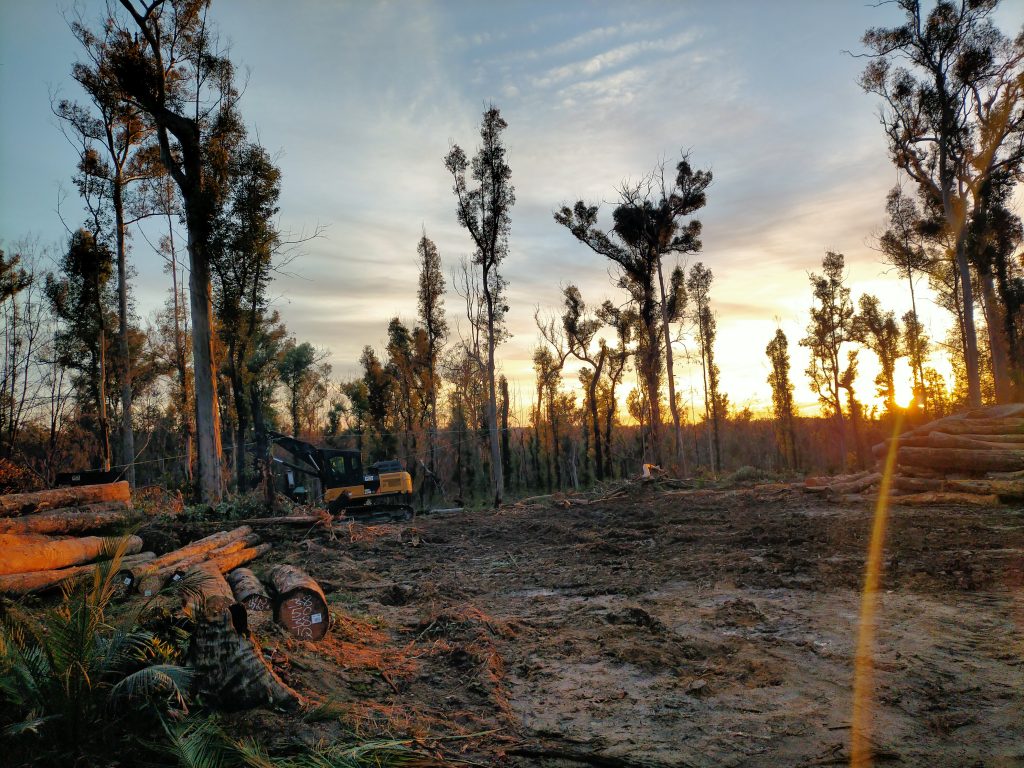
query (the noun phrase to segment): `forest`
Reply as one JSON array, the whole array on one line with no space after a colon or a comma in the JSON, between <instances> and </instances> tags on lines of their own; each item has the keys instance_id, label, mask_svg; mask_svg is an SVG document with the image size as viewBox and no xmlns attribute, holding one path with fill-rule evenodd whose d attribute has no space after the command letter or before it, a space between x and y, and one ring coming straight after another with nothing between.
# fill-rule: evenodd
<instances>
[{"instance_id":1,"label":"forest","mask_svg":"<svg viewBox=\"0 0 1024 768\"><path fill-rule=\"evenodd\" d=\"M282 438L358 453L363 466L396 460L411 478L410 505L429 520L431 510L483 516L467 520L491 564L465 566L482 585L507 568L525 596L536 585L491 536L521 536L501 511L522 515L553 499L580 528L531 517L526 529L570 548L535 572L557 572L577 557L593 584L611 578L603 566L646 538L640 524L583 518L594 504L636 502L685 542L703 540L715 514L743 529L729 502L694 497L712 519L674 520L667 495L638 501L640 474L666 494L755 486L781 495L820 475L830 489L868 477L888 451L908 466L902 446L926 450L1015 451L1015 404L1024 402L1024 225L1019 214L1024 166L1024 31L1003 31L993 22L998 0L896 0L900 24L863 30L858 51L863 111L875 110L896 183L877 206L882 228L861 233L910 304L906 313L852 283L847 255L822 242L820 265L804 274L803 336L777 329L742 350L762 363L765 411L732 400L723 379L715 255L703 252L707 214L716 206L715 158L702 152L699 137L679 136L687 150L652 157L627 180L609 178L603 200L550 200L550 240L609 279L602 294L566 281L557 306L517 306L510 297L509 264L515 257L517 127L494 101L484 103L477 135L456 136L435 163L445 175L449 220L425 220L407 261L416 267L415 315L395 316L364 343L352 377L338 376L332 351L293 331L276 281L287 272L302 274L306 250L326 234L316 221L297 233L281 229L283 166L245 115L247 78L231 54L211 0L121 0L68 11L66 31L77 44L73 93L50 93L55 138L72 146L78 162L66 170L71 192L58 208L62 234L0 233L0 493L46 493L73 472L129 487L123 495L44 502L28 511L126 504L169 516L130 530L109 555L113 567L70 589L35 651L13 602L0 609L0 695L6 698L0 736L27 765L26 739L52 732L42 764L107 764L95 756L136 737L86 730L108 720L118 697L142 697L161 733L141 742L151 764L210 765L555 765L691 765L668 746L685 736L665 725L662 747L639 755L574 746L541 754L494 734L512 711L540 734L563 727L544 720L544 696L527 673L516 692L530 691L527 709L506 701L499 650L530 635L513 597L501 621L473 611L472 593L434 573L423 549L407 555L419 574L432 573L431 618L418 624L406 612L426 588L389 559L392 549L421 541L471 556L454 518L429 529L351 526L345 564L326 556L327 541L259 527L290 513L323 527L321 488L292 474ZM265 600L290 594L300 577L276 569L300 565L321 582L301 587L335 614L331 628L356 668L374 653L372 680L389 695L415 689L411 658L386 645L386 627L372 618L342 617L337 590L351 582L379 587L380 601L419 643L444 644L445 661L478 676L470 693L434 669L437 690L458 702L431 724L466 742L465 751L394 717L361 747L281 757L189 713L214 701L210 686L192 702L182 661L189 633L216 644L211 595L184 566L213 567L215 581L272 547L275 569L251 588ZM752 574L716 549L708 567L737 587L804 589L779 574L824 567L825 540L856 557L861 540L845 539L841 524L788 508L778 518L750 524ZM109 678L73 716L75 694L25 687L16 678L42 680L39 657L54 669L90 642L77 622L89 622L119 663L94 672ZM271 634L262 643L286 655L262 693L281 709L308 697L322 659ZM661 661L615 652L640 668L704 665L687 683L687 695L716 690L727 653L655 640ZM1003 562L930 570L926 548L911 548L895 582L916 590L910 572L927 571L925 592L996 584ZM123 617L115 576L183 578L185 622L162 603ZM511 313L533 316L532 383L515 378L502 364ZM760 571L768 527L790 542L790 523L813 530L795 565ZM142 307L132 285L141 262L162 264L166 294L159 308ZM998 431L944 429L963 441L883 443L901 433L934 437L930 424L1002 418ZM971 490L944 465L905 474L905 487L930 491ZM667 628L647 603L602 619L660 639ZM736 598L729 626L752 627L773 609ZM828 588L858 590L860 560L852 572L814 571ZM464 239L464 252L442 254L430 232L455 225ZM354 719L324 703L288 724ZM925 299L949 332L934 339L920 311ZM675 555L659 535L660 554L642 554L652 574ZM13 524L0 527L0 548L18 551ZM986 491L1008 499L998 483L1019 477L984 475ZM797 385L814 393L814 408L799 407ZM987 509L962 524L997 525ZM697 388L683 391L683 368L696 372ZM748 674L773 677L765 656ZM926 537L924 522L897 523ZM974 547L966 537L941 552ZM931 725L944 738L960 726ZM856 738L846 759L860 766Z\"/></svg>"},{"instance_id":2,"label":"forest","mask_svg":"<svg viewBox=\"0 0 1024 768\"><path fill-rule=\"evenodd\" d=\"M573 283L562 286L563 306L515 308L536 315L533 390L512 391L500 368L509 302L503 272L516 199L504 133L510 129L495 104L482 115L477 148L469 154L455 143L442 162L451 177L452 206L472 256L447 265L426 231L411 248L419 265L416 317L391 319L382 349L367 343L358 362L363 375L345 381L334 378L325 351L291 333L274 300L273 276L286 266L301 271L301 248L317 231L294 238L277 230L282 175L272 156L246 128L236 74L200 4L157 4L98 28L83 18L70 23L82 53L71 73L81 92L51 103L60 128L80 159L68 172L85 216L61 212L70 234L58 249L31 238L6 243L2 266L3 349L0 454L14 483L51 484L59 471L112 470L135 485L181 489L186 498L214 502L257 485L269 459L268 429L363 452L369 460L399 458L412 474L419 496L485 502L543 491L578 489L635 472L648 461L679 475L716 477L742 469L767 473L841 471L869 466L869 447L897 416L920 423L967 406L1015 401L1022 383L1021 318L1024 278L1019 257L1022 234L1014 196L1024 157L1017 99L1020 53L1006 36L984 41L973 69L938 94L925 87L944 64L877 30L864 38L871 57L860 84L881 102L881 123L902 182L883 201L887 228L875 236L877 248L907 287L912 307L899 318L873 294L854 295L842 253L828 251L808 280L806 337L790 340L781 329L762 342L769 369L770 414L731 404L716 361L715 270L701 258L701 210L714 203L711 171L700 168L695 151L609 189L610 205L551 203L556 224L593 254L594 270L610 272L608 296L585 297ZM162 258L168 279L166 302L143 324L131 290L132 258ZM922 285L951 317L948 337L931 339L916 309ZM700 377L697 406L678 390L677 371L683 354L695 357ZM796 377L804 377L819 400L819 414L799 416L792 392ZM879 371L871 390L858 380L858 362L869 356ZM811 362L805 371L790 370L790 343L806 348ZM155 41L133 39L158 17L166 28ZM143 223L159 235L156 244L133 232ZM935 368L938 358L953 372L949 382ZM897 391L912 392L911 402L897 402ZM911 380L897 380L902 359ZM445 306L448 288L460 306Z\"/></svg>"}]
</instances>

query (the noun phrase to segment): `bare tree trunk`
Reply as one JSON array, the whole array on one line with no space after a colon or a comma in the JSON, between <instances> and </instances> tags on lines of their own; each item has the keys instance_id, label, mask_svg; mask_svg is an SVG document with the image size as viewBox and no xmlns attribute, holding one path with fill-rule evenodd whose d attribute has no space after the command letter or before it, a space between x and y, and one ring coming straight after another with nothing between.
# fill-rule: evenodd
<instances>
[{"instance_id":1,"label":"bare tree trunk","mask_svg":"<svg viewBox=\"0 0 1024 768\"><path fill-rule=\"evenodd\" d=\"M177 371L182 397L185 401L183 405L184 421L184 472L187 484L191 486L193 482L192 465L192 450L194 435L191 417L188 412L187 396L188 392L188 374L183 343L183 332L180 326L181 317L180 292L178 280L176 252L174 241L173 224L168 207L168 235L171 255L174 322L175 365Z\"/></svg>"},{"instance_id":2,"label":"bare tree trunk","mask_svg":"<svg viewBox=\"0 0 1024 768\"><path fill-rule=\"evenodd\" d=\"M915 395L919 392L922 399L921 406L925 414L928 415L927 391L923 369L923 361L920 351L920 344L918 334L919 318L916 307L916 300L912 270L908 270L908 278L909 282L913 316L915 323L914 329L912 365L915 382Z\"/></svg>"},{"instance_id":3,"label":"bare tree trunk","mask_svg":"<svg viewBox=\"0 0 1024 768\"><path fill-rule=\"evenodd\" d=\"M97 308L99 323L98 348L99 362L98 399L98 416L100 435L101 461L101 470L110 471L111 463L111 450L109 424L107 413L106 390L106 331L102 305L99 299L100 294L99 284L97 279L96 289L97 293Z\"/></svg>"},{"instance_id":4,"label":"bare tree trunk","mask_svg":"<svg viewBox=\"0 0 1024 768\"><path fill-rule=\"evenodd\" d=\"M131 486L135 488L135 448L132 418L132 371L130 358L127 273L126 260L126 245L121 173L118 168L113 184L113 204L115 216L118 281L118 309L119 327L118 336L120 364L121 436L123 461L126 465L124 476Z\"/></svg>"},{"instance_id":5,"label":"bare tree trunk","mask_svg":"<svg viewBox=\"0 0 1024 768\"><path fill-rule=\"evenodd\" d=\"M486 416L490 438L490 448L493 498L495 507L499 507L503 501L504 491L504 480L497 420L496 384L495 367L495 327L493 317L492 298L487 287L487 274L484 278L485 292L487 296L488 317L487 360L488 393L487 410Z\"/></svg>"},{"instance_id":6,"label":"bare tree trunk","mask_svg":"<svg viewBox=\"0 0 1024 768\"><path fill-rule=\"evenodd\" d=\"M994 380L996 400L999 404L1012 402L1012 389L1009 368L1009 354L1007 341L1004 331L1005 325L999 301L996 295L993 273L989 270L978 272L991 354L992 371Z\"/></svg>"},{"instance_id":7,"label":"bare tree trunk","mask_svg":"<svg viewBox=\"0 0 1024 768\"><path fill-rule=\"evenodd\" d=\"M651 458L654 463L660 466L662 462L661 440L662 426L658 388L658 372L653 367L654 361L648 360L643 376L645 385L647 390L648 408L651 417L649 425L651 449ZM659 334L653 334L649 336L656 350L660 346Z\"/></svg>"},{"instance_id":8,"label":"bare tree trunk","mask_svg":"<svg viewBox=\"0 0 1024 768\"><path fill-rule=\"evenodd\" d=\"M981 395L977 338L974 320L974 301L969 264L966 253L964 228L962 225L956 235L955 259L962 292L962 318L963 324L964 358L968 387L968 404L972 407L981 407ZM949 221L951 205L947 205L947 219Z\"/></svg>"},{"instance_id":9,"label":"bare tree trunk","mask_svg":"<svg viewBox=\"0 0 1024 768\"><path fill-rule=\"evenodd\" d=\"M507 379L503 376L500 380L501 397L501 406L500 410L501 416L501 455L503 466L503 477L510 479L512 475L511 466L510 436L509 429L509 421L510 403L508 383Z\"/></svg>"},{"instance_id":10,"label":"bare tree trunk","mask_svg":"<svg viewBox=\"0 0 1024 768\"><path fill-rule=\"evenodd\" d=\"M661 258L658 258L658 275L661 299L661 311L665 350L666 370L668 385L670 410L673 420L675 438L676 456L683 474L688 474L687 470L683 438L675 392L673 351L672 346L671 333Z\"/></svg>"},{"instance_id":11,"label":"bare tree trunk","mask_svg":"<svg viewBox=\"0 0 1024 768\"><path fill-rule=\"evenodd\" d=\"M601 432L597 398L601 372L604 362L603 349L599 366L595 368L594 374L590 383L588 395L592 432L594 443L595 473L597 481L604 481L604 471L601 438Z\"/></svg>"},{"instance_id":12,"label":"bare tree trunk","mask_svg":"<svg viewBox=\"0 0 1024 768\"><path fill-rule=\"evenodd\" d=\"M220 502L223 491L221 460L222 454L215 365L210 265L205 253L205 243L199 242L197 235L205 230L201 223L192 221L189 226L190 286L190 304L192 324L193 366L195 384L196 426L198 442L199 488L202 500L210 505ZM194 219L198 214L190 210L198 206L197 200L190 204L186 197L186 205L189 219Z\"/></svg>"}]
</instances>

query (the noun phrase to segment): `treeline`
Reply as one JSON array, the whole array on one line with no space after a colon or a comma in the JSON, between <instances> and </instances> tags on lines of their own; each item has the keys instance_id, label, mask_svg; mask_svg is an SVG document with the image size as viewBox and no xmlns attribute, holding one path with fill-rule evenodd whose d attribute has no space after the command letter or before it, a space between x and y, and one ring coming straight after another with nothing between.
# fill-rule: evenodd
<instances>
[{"instance_id":1,"label":"treeline","mask_svg":"<svg viewBox=\"0 0 1024 768\"><path fill-rule=\"evenodd\" d=\"M1020 399L1024 393L1022 227L1010 203L1024 164L1024 40L1007 38L989 21L995 3L939 4L927 15L914 0L899 0L908 20L898 28L869 30L863 88L883 98L882 120L893 161L908 179L885 202L888 224L877 246L907 285L911 309L899 317L872 295L852 297L843 254L828 252L810 279L810 322L800 344L810 353L806 377L821 403L822 418L797 416L788 338L781 329L763 342L773 412L768 418L731 404L718 366L714 271L701 260L701 212L713 178L686 155L616 189L610 216L583 200L555 209L556 232L594 253L594 269L612 269L609 296L585 297L576 285L565 285L559 310L538 314L532 390L518 392L500 372L500 347L507 338L507 285L503 272L516 194L503 137L507 124L495 105L484 111L475 155L454 144L445 158L457 218L473 252L446 280L441 254L424 230L418 244L417 317L391 319L384 348L364 347L357 378L335 382L324 351L294 337L269 301L272 277L304 239L278 231L281 170L245 129L231 61L219 46L203 0L121 1L121 8L97 28L80 19L70 25L84 53L72 71L82 98L54 101L53 110L80 160L71 175L85 211L56 255L35 243L17 243L0 257L0 302L4 342L0 390L0 457L48 484L59 470L95 468L122 472L131 482L181 488L209 502L271 480L269 429L363 451L368 460L399 457L414 475L420 498L501 501L507 492L571 489L634 474L647 462L684 476L835 470L866 464L892 418L931 419L963 405ZM132 302L130 253L136 235L160 231L156 247L169 272L168 300L146 324L140 322ZM924 279L934 301L955 319L948 339L929 339L917 310ZM878 358L877 409L856 388L859 360L866 353ZM897 361L907 358L915 400L906 411L897 404ZM683 365L700 371L700 392L683 394L675 382ZM449 287L461 300L457 333L443 301ZM955 379L947 384L933 364L940 353L951 361Z\"/></svg>"}]
</instances>

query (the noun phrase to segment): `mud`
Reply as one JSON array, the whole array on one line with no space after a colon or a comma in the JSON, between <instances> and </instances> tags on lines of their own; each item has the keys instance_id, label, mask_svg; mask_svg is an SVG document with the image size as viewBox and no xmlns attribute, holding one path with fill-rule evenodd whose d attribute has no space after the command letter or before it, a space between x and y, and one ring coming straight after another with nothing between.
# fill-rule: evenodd
<instances>
[{"instance_id":1,"label":"mud","mask_svg":"<svg viewBox=\"0 0 1024 768\"><path fill-rule=\"evenodd\" d=\"M638 489L625 499L564 509L554 505L427 517L396 525L336 527L333 532L284 529L264 532L277 542L270 559L298 564L320 581L333 610L331 632L317 644L291 640L268 621L256 622L264 649L286 681L322 706L298 724L268 713L249 715L250 725L284 740L300 732L311 742L341 734L409 736L438 753L484 765L709 766L829 765L849 762L852 679L865 555L873 512L866 507L830 505L798 494L750 491L655 493ZM892 510L876 631L871 744L876 762L906 765L1024 765L1024 512L1020 508Z\"/></svg>"}]
</instances>

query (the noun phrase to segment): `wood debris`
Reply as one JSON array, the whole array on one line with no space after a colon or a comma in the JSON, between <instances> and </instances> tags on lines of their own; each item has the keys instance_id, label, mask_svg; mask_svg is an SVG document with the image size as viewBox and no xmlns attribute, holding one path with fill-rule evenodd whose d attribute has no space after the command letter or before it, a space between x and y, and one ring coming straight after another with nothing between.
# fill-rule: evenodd
<instances>
[{"instance_id":1,"label":"wood debris","mask_svg":"<svg viewBox=\"0 0 1024 768\"><path fill-rule=\"evenodd\" d=\"M873 452L881 469L891 452L895 451L895 472L889 485L892 504L910 506L951 504L956 505L991 506L1024 498L1024 404L1007 404L970 410L924 424L874 446ZM831 478L807 478L804 490L841 501L867 500L875 497L882 482L882 474L877 469L855 475Z\"/></svg>"}]
</instances>

